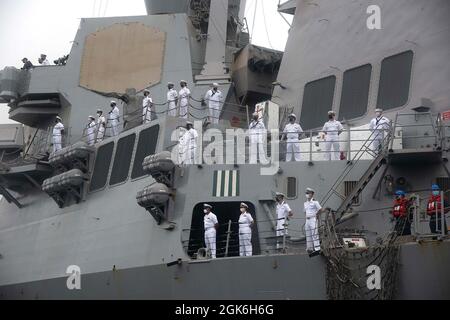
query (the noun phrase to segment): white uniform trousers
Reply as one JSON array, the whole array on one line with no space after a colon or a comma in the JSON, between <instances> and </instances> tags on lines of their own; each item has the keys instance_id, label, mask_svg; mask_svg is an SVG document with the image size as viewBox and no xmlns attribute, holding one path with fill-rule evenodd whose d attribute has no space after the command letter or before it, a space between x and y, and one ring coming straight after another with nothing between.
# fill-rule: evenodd
<instances>
[{"instance_id":1,"label":"white uniform trousers","mask_svg":"<svg viewBox=\"0 0 450 320\"><path fill-rule=\"evenodd\" d=\"M265 155L263 134L251 133L250 138L249 163L252 164L256 164L259 158L259 162L263 164L267 164L267 159Z\"/></svg>"},{"instance_id":2,"label":"white uniform trousers","mask_svg":"<svg viewBox=\"0 0 450 320\"><path fill-rule=\"evenodd\" d=\"M296 161L300 161L300 141L297 139L289 139L288 138L286 148L287 146L286 157L286 161L288 162L292 160L292 155L294 155L295 162Z\"/></svg>"},{"instance_id":3,"label":"white uniform trousers","mask_svg":"<svg viewBox=\"0 0 450 320\"><path fill-rule=\"evenodd\" d=\"M179 115L180 117L186 119L188 118L188 105L186 104L185 106L181 105L180 104Z\"/></svg>"},{"instance_id":4,"label":"white uniform trousers","mask_svg":"<svg viewBox=\"0 0 450 320\"><path fill-rule=\"evenodd\" d=\"M276 246L278 250L279 249L282 248L283 244L283 239L279 237L283 237L284 235L288 235L287 222L288 224L287 219L278 219L277 221L277 225L276 236L278 237L277 240Z\"/></svg>"},{"instance_id":5,"label":"white uniform trousers","mask_svg":"<svg viewBox=\"0 0 450 320\"><path fill-rule=\"evenodd\" d=\"M211 105L210 103L209 108L209 115L211 123L216 124L218 124L219 123L219 119L221 111L221 106L219 105Z\"/></svg>"},{"instance_id":6,"label":"white uniform trousers","mask_svg":"<svg viewBox=\"0 0 450 320\"><path fill-rule=\"evenodd\" d=\"M245 227L239 229L239 252L240 256L252 256L252 252L251 233L252 233L251 228L247 227Z\"/></svg>"},{"instance_id":7,"label":"white uniform trousers","mask_svg":"<svg viewBox=\"0 0 450 320\"><path fill-rule=\"evenodd\" d=\"M111 130L111 136L117 136L119 133L119 124L118 120L110 120Z\"/></svg>"},{"instance_id":8,"label":"white uniform trousers","mask_svg":"<svg viewBox=\"0 0 450 320\"><path fill-rule=\"evenodd\" d=\"M210 228L205 231L205 242L206 248L210 251L211 255L211 258L216 258L216 229L214 228Z\"/></svg>"},{"instance_id":9,"label":"white uniform trousers","mask_svg":"<svg viewBox=\"0 0 450 320\"><path fill-rule=\"evenodd\" d=\"M383 133L380 133L376 134L372 143L373 145L373 152L374 150L377 154L379 152L381 147L382 147L382 142L384 138L384 137Z\"/></svg>"},{"instance_id":10,"label":"white uniform trousers","mask_svg":"<svg viewBox=\"0 0 450 320\"><path fill-rule=\"evenodd\" d=\"M176 102L169 102L168 107L168 115L171 116L176 117L177 111L177 107L175 103Z\"/></svg>"},{"instance_id":11,"label":"white uniform trousers","mask_svg":"<svg viewBox=\"0 0 450 320\"><path fill-rule=\"evenodd\" d=\"M53 138L53 152L55 152L62 149L62 136L60 135L54 135Z\"/></svg>"},{"instance_id":12,"label":"white uniform trousers","mask_svg":"<svg viewBox=\"0 0 450 320\"><path fill-rule=\"evenodd\" d=\"M89 146L94 145L95 141L95 132L92 130L88 130L87 138L87 142Z\"/></svg>"},{"instance_id":13,"label":"white uniform trousers","mask_svg":"<svg viewBox=\"0 0 450 320\"><path fill-rule=\"evenodd\" d=\"M315 217L311 217L306 219L305 228L306 237L307 245L307 250L311 250L315 251L320 250L320 244L318 228L317 220Z\"/></svg>"},{"instance_id":14,"label":"white uniform trousers","mask_svg":"<svg viewBox=\"0 0 450 320\"><path fill-rule=\"evenodd\" d=\"M339 136L337 135L329 135L329 133L326 137L325 148L325 160L338 160L340 159L339 152L340 151ZM333 153L331 150L333 147Z\"/></svg>"},{"instance_id":15,"label":"white uniform trousers","mask_svg":"<svg viewBox=\"0 0 450 320\"><path fill-rule=\"evenodd\" d=\"M96 141L97 143L102 141L104 136L105 129L101 124L99 128L100 129L98 129Z\"/></svg>"}]
</instances>

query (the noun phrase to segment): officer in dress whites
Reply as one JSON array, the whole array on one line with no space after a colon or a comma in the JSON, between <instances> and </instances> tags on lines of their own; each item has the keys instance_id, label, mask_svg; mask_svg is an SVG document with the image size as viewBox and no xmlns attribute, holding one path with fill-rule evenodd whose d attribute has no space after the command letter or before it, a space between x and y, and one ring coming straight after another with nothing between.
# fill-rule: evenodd
<instances>
[{"instance_id":1,"label":"officer in dress whites","mask_svg":"<svg viewBox=\"0 0 450 320\"><path fill-rule=\"evenodd\" d=\"M240 216L238 221L239 225L239 252L240 256L252 256L252 244L251 240L252 232L252 228L254 221L250 213L247 212L248 208L248 204L242 203L240 205Z\"/></svg>"},{"instance_id":2,"label":"officer in dress whites","mask_svg":"<svg viewBox=\"0 0 450 320\"><path fill-rule=\"evenodd\" d=\"M206 248L210 251L211 258L216 258L216 230L218 227L218 223L217 216L211 212L212 206L208 204L204 204L204 236Z\"/></svg>"},{"instance_id":3,"label":"officer in dress whites","mask_svg":"<svg viewBox=\"0 0 450 320\"><path fill-rule=\"evenodd\" d=\"M277 228L276 233L277 237L281 237L288 234L287 225L287 221L290 219L288 218L293 216L293 214L289 205L284 200L285 196L283 193L277 192L276 195L276 199L277 203L276 207L277 223ZM277 249L281 248L280 240L277 240Z\"/></svg>"},{"instance_id":4,"label":"officer in dress whites","mask_svg":"<svg viewBox=\"0 0 450 320\"><path fill-rule=\"evenodd\" d=\"M188 109L190 98L191 93L189 88L187 87L187 83L185 80L181 80L180 83L181 89L179 92L180 103L179 112L179 117L187 119L188 117Z\"/></svg>"},{"instance_id":5,"label":"officer in dress whites","mask_svg":"<svg viewBox=\"0 0 450 320\"><path fill-rule=\"evenodd\" d=\"M38 60L41 65L46 66L50 65L49 61L47 60L47 56L45 54L41 54L39 59Z\"/></svg>"},{"instance_id":6,"label":"officer in dress whites","mask_svg":"<svg viewBox=\"0 0 450 320\"><path fill-rule=\"evenodd\" d=\"M55 121L55 125L53 128L52 136L53 152L55 152L61 149L62 149L62 136L64 133L64 126L62 123L62 119L58 116L57 115Z\"/></svg>"},{"instance_id":7,"label":"officer in dress whites","mask_svg":"<svg viewBox=\"0 0 450 320\"><path fill-rule=\"evenodd\" d=\"M120 116L120 112L115 101L111 101L110 106L111 106L111 110L108 115L108 121L111 127L111 136L117 136L119 133L119 126Z\"/></svg>"},{"instance_id":8,"label":"officer in dress whites","mask_svg":"<svg viewBox=\"0 0 450 320\"><path fill-rule=\"evenodd\" d=\"M382 140L383 142L385 132L390 129L390 120L382 115L383 110L381 109L376 109L375 112L376 117L371 120L370 123L369 127L372 132L373 146L373 150L377 153L379 152L382 147Z\"/></svg>"},{"instance_id":9,"label":"officer in dress whites","mask_svg":"<svg viewBox=\"0 0 450 320\"><path fill-rule=\"evenodd\" d=\"M184 136L184 140L186 147L185 165L186 164L194 164L196 159L197 153L197 142L198 134L197 130L194 129L193 126L192 122L188 121L186 123L186 131Z\"/></svg>"},{"instance_id":10,"label":"officer in dress whites","mask_svg":"<svg viewBox=\"0 0 450 320\"><path fill-rule=\"evenodd\" d=\"M87 125L86 130L87 142L89 146L94 145L95 141L95 136L96 126L95 117L91 115L90 115L88 119L89 121Z\"/></svg>"},{"instance_id":11,"label":"officer in dress whites","mask_svg":"<svg viewBox=\"0 0 450 320\"><path fill-rule=\"evenodd\" d=\"M174 84L171 82L169 82L168 85L167 99L168 105L168 115L175 117L177 112L178 94L176 90L174 88Z\"/></svg>"},{"instance_id":12,"label":"officer in dress whites","mask_svg":"<svg viewBox=\"0 0 450 320\"><path fill-rule=\"evenodd\" d=\"M339 134L343 131L343 127L341 123L335 119L335 111L329 111L328 114L329 120L324 125L322 130L325 135L325 160L339 160L340 147L339 140ZM331 152L332 147L334 150L334 152Z\"/></svg>"},{"instance_id":13,"label":"officer in dress whites","mask_svg":"<svg viewBox=\"0 0 450 320\"><path fill-rule=\"evenodd\" d=\"M292 160L292 155L294 155L295 161L300 161L300 138L303 132L303 131L299 123L295 123L296 118L296 114L290 114L288 118L289 122L285 127L283 133L283 139L285 135L287 137L286 152L286 161L288 162Z\"/></svg>"},{"instance_id":14,"label":"officer in dress whites","mask_svg":"<svg viewBox=\"0 0 450 320\"><path fill-rule=\"evenodd\" d=\"M304 203L304 209L306 217L305 227L305 231L307 244L307 251L310 255L314 255L320 252L320 242L318 228L318 215L322 212L322 208L318 201L313 198L315 192L312 188L307 188L305 194L306 192L306 200Z\"/></svg>"},{"instance_id":15,"label":"officer in dress whites","mask_svg":"<svg viewBox=\"0 0 450 320\"><path fill-rule=\"evenodd\" d=\"M103 112L101 109L97 109L97 125L96 123L97 128L97 132L96 143L100 142L103 140L105 131L106 129L106 120L104 116L103 117Z\"/></svg>"},{"instance_id":16,"label":"officer in dress whites","mask_svg":"<svg viewBox=\"0 0 450 320\"><path fill-rule=\"evenodd\" d=\"M249 133L250 151L249 164L256 164L258 159L260 163L266 163L267 161L265 156L264 145L264 136L266 133L264 122L259 117L259 113L255 112L252 117L252 121L249 126Z\"/></svg>"},{"instance_id":17,"label":"officer in dress whites","mask_svg":"<svg viewBox=\"0 0 450 320\"><path fill-rule=\"evenodd\" d=\"M223 98L222 93L218 88L218 83L213 83L212 85L212 89L208 90L205 95L203 101L203 102L207 101L208 102L209 112L209 122L215 124L219 123L219 120L222 107L222 100Z\"/></svg>"},{"instance_id":18,"label":"officer in dress whites","mask_svg":"<svg viewBox=\"0 0 450 320\"><path fill-rule=\"evenodd\" d=\"M151 116L153 104L152 98L150 96L150 91L146 89L147 90L144 90L143 109L143 122L144 124L150 122L152 119L152 114Z\"/></svg>"}]
</instances>

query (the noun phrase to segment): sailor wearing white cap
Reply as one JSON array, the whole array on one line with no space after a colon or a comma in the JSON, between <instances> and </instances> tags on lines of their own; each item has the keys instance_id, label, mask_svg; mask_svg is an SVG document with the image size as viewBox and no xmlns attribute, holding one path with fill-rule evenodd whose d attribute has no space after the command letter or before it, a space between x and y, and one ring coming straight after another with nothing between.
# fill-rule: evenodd
<instances>
[{"instance_id":1,"label":"sailor wearing white cap","mask_svg":"<svg viewBox=\"0 0 450 320\"><path fill-rule=\"evenodd\" d=\"M314 190L308 187L305 192L306 196L306 202L304 202L304 209L306 217L305 228L305 232L307 244L307 250L310 254L317 251L320 251L320 242L318 229L317 216L322 210L322 208L318 201L313 198L314 194Z\"/></svg>"},{"instance_id":2,"label":"sailor wearing white cap","mask_svg":"<svg viewBox=\"0 0 450 320\"><path fill-rule=\"evenodd\" d=\"M63 126L61 117L57 116L56 117L55 121L55 125L53 128L52 136L53 152L57 151L61 149L62 149L62 136L64 133L64 124Z\"/></svg>"},{"instance_id":3,"label":"sailor wearing white cap","mask_svg":"<svg viewBox=\"0 0 450 320\"><path fill-rule=\"evenodd\" d=\"M190 97L191 93L189 88L187 87L187 83L185 80L181 80L180 83L181 88L179 92L180 103L179 104L179 117L187 119L188 117L188 109Z\"/></svg>"},{"instance_id":4,"label":"sailor wearing white cap","mask_svg":"<svg viewBox=\"0 0 450 320\"><path fill-rule=\"evenodd\" d=\"M144 97L142 105L143 105L143 122L144 124L150 122L152 119L152 115L151 115L153 103L152 99L150 96L150 91L146 89L145 91L144 89Z\"/></svg>"},{"instance_id":5,"label":"sailor wearing white cap","mask_svg":"<svg viewBox=\"0 0 450 320\"><path fill-rule=\"evenodd\" d=\"M97 143L102 141L103 139L106 128L106 120L104 116L103 117L103 112L101 109L97 109L97 134L96 141Z\"/></svg>"},{"instance_id":6,"label":"sailor wearing white cap","mask_svg":"<svg viewBox=\"0 0 450 320\"><path fill-rule=\"evenodd\" d=\"M329 111L328 114L329 120L324 125L322 130L325 134L325 142L326 140L325 147L325 160L339 160L339 154L340 148L339 139L339 135L343 130L343 126L339 121L335 120L335 111ZM333 148L335 152L331 152L331 148Z\"/></svg>"},{"instance_id":7,"label":"sailor wearing white cap","mask_svg":"<svg viewBox=\"0 0 450 320\"><path fill-rule=\"evenodd\" d=\"M249 140L250 144L249 153L249 164L256 164L258 159L260 163L265 164L267 163L267 159L265 155L264 145L265 143L266 129L263 121L259 117L259 115L256 111L252 116L252 121L249 125Z\"/></svg>"},{"instance_id":8,"label":"sailor wearing white cap","mask_svg":"<svg viewBox=\"0 0 450 320\"><path fill-rule=\"evenodd\" d=\"M252 256L252 244L251 240L252 232L251 226L252 228L254 221L250 213L247 212L248 208L248 205L244 203L240 203L240 216L238 221L239 227L239 252L240 256Z\"/></svg>"},{"instance_id":9,"label":"sailor wearing white cap","mask_svg":"<svg viewBox=\"0 0 450 320\"><path fill-rule=\"evenodd\" d=\"M115 101L110 101L111 110L108 115L108 122L111 128L111 136L115 136L119 134L119 126L120 116L120 112Z\"/></svg>"},{"instance_id":10,"label":"sailor wearing white cap","mask_svg":"<svg viewBox=\"0 0 450 320\"><path fill-rule=\"evenodd\" d=\"M299 123L295 123L296 118L296 114L290 114L288 118L290 123L287 123L285 127L282 135L287 137L286 152L286 161L292 161L292 155L294 155L295 161L300 161L300 138L303 131Z\"/></svg>"},{"instance_id":11,"label":"sailor wearing white cap","mask_svg":"<svg viewBox=\"0 0 450 320\"><path fill-rule=\"evenodd\" d=\"M222 93L218 88L218 83L213 83L212 85L212 89L208 90L205 95L203 100L208 102L209 112L209 121L214 124L218 124L222 107L222 100L223 98Z\"/></svg>"},{"instance_id":12,"label":"sailor wearing white cap","mask_svg":"<svg viewBox=\"0 0 450 320\"><path fill-rule=\"evenodd\" d=\"M197 142L198 134L197 130L193 128L193 126L192 122L188 121L186 123L186 130L183 141L184 140L185 141L186 151L185 162L183 162L187 165L196 163L197 151Z\"/></svg>"},{"instance_id":13,"label":"sailor wearing white cap","mask_svg":"<svg viewBox=\"0 0 450 320\"><path fill-rule=\"evenodd\" d=\"M175 117L177 112L178 94L176 90L174 88L174 84L171 82L169 82L168 85L167 99L168 107L168 115Z\"/></svg>"},{"instance_id":14,"label":"sailor wearing white cap","mask_svg":"<svg viewBox=\"0 0 450 320\"><path fill-rule=\"evenodd\" d=\"M87 142L89 146L94 145L95 141L95 132L96 126L95 117L91 115L88 117L88 121L89 121L86 128L86 132Z\"/></svg>"},{"instance_id":15,"label":"sailor wearing white cap","mask_svg":"<svg viewBox=\"0 0 450 320\"><path fill-rule=\"evenodd\" d=\"M211 212L212 206L206 203L203 205L204 217L204 238L206 247L209 251L211 255L211 258L216 258L216 230L218 227L218 223L217 216Z\"/></svg>"},{"instance_id":16,"label":"sailor wearing white cap","mask_svg":"<svg viewBox=\"0 0 450 320\"><path fill-rule=\"evenodd\" d=\"M277 228L276 233L277 237L280 237L288 234L287 225L288 218L293 216L293 214L289 205L284 200L285 196L283 193L277 192L276 193L276 199L277 203L276 207L277 223ZM280 242L281 241L277 240L277 249L281 248Z\"/></svg>"},{"instance_id":17,"label":"sailor wearing white cap","mask_svg":"<svg viewBox=\"0 0 450 320\"><path fill-rule=\"evenodd\" d=\"M390 126L390 120L382 115L383 111L382 109L376 109L375 112L376 117L371 120L370 123L369 127L372 132L372 136L373 142L372 141L373 149L377 154L380 150L382 146L382 142L384 138L384 134L389 130Z\"/></svg>"}]
</instances>

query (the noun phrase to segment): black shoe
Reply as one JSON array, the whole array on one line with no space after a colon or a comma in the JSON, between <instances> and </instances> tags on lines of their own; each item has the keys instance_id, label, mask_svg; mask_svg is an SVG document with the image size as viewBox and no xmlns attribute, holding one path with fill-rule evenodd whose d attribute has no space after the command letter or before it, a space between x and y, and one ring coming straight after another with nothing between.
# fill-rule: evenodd
<instances>
[{"instance_id":1,"label":"black shoe","mask_svg":"<svg viewBox=\"0 0 450 320\"><path fill-rule=\"evenodd\" d=\"M308 257L313 257L319 255L320 255L321 251L319 250L315 251L314 251L308 255L310 256Z\"/></svg>"}]
</instances>

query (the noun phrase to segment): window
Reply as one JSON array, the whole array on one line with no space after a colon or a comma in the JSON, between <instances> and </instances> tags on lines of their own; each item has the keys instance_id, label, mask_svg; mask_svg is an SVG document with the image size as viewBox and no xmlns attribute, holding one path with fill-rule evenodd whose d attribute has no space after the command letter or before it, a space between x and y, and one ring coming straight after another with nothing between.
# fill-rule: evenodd
<instances>
[{"instance_id":1,"label":"window","mask_svg":"<svg viewBox=\"0 0 450 320\"><path fill-rule=\"evenodd\" d=\"M136 134L132 134L119 139L116 152L112 171L110 179L109 184L112 185L125 181L127 179L130 165L134 146Z\"/></svg>"},{"instance_id":2,"label":"window","mask_svg":"<svg viewBox=\"0 0 450 320\"><path fill-rule=\"evenodd\" d=\"M146 156L154 154L156 149L158 139L159 129L159 125L155 125L140 132L137 149L135 155L131 177L133 179L144 176L145 174L142 165L143 161Z\"/></svg>"},{"instance_id":3,"label":"window","mask_svg":"<svg viewBox=\"0 0 450 320\"><path fill-rule=\"evenodd\" d=\"M367 110L372 66L369 64L351 69L344 72L342 92L339 113L339 120L347 119L352 119L363 116Z\"/></svg>"},{"instance_id":4,"label":"window","mask_svg":"<svg viewBox=\"0 0 450 320\"><path fill-rule=\"evenodd\" d=\"M306 130L321 127L327 120L327 113L332 107L333 102L336 78L335 76L330 76L325 78L310 82L305 85L302 107L301 117L300 121L302 128Z\"/></svg>"},{"instance_id":5,"label":"window","mask_svg":"<svg viewBox=\"0 0 450 320\"><path fill-rule=\"evenodd\" d=\"M90 186L90 191L94 191L102 188L105 186L107 179L111 160L114 147L114 141L109 143L101 146L98 149L96 156L93 173Z\"/></svg>"},{"instance_id":6,"label":"window","mask_svg":"<svg viewBox=\"0 0 450 320\"><path fill-rule=\"evenodd\" d=\"M297 181L295 177L288 177L287 180L287 190L286 195L288 199L292 199L297 197Z\"/></svg>"},{"instance_id":7,"label":"window","mask_svg":"<svg viewBox=\"0 0 450 320\"><path fill-rule=\"evenodd\" d=\"M409 91L413 56L413 51L406 51L406 52L385 58L382 62L378 95L377 106L385 110L400 107L406 104L409 95Z\"/></svg>"}]
</instances>

